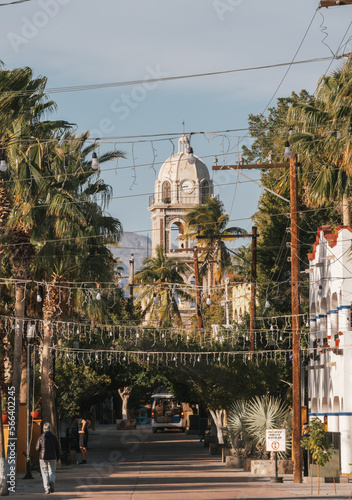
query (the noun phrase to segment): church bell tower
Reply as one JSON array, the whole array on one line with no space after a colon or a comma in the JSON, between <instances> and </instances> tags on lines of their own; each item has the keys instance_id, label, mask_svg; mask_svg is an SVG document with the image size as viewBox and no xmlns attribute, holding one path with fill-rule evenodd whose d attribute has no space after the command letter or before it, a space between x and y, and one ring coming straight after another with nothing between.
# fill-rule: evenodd
<instances>
[{"instance_id":1,"label":"church bell tower","mask_svg":"<svg viewBox=\"0 0 352 500\"><path fill-rule=\"evenodd\" d=\"M150 200L149 210L151 211L152 227L152 249L154 256L157 245L162 245L167 256L177 256L177 249L189 248L194 245L184 237L185 217L188 210L203 202L205 198L213 195L213 184L210 178L208 169L204 162L194 154L187 138L184 134L178 141L178 153L167 159L160 169L158 178L155 184L155 191ZM192 253L184 252L179 252L180 261L190 259ZM170 252L171 248L175 251Z\"/></svg>"}]
</instances>

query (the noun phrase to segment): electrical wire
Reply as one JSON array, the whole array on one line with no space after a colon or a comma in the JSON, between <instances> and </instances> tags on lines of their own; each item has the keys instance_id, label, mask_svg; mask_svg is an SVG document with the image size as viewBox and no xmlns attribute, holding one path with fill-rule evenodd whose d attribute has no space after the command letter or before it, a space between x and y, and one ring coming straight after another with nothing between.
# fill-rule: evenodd
<instances>
[{"instance_id":1,"label":"electrical wire","mask_svg":"<svg viewBox=\"0 0 352 500\"><path fill-rule=\"evenodd\" d=\"M49 94L73 92L78 92L108 88L140 85L149 83L180 80L228 74L234 73L269 69L281 67L319 62L330 60L332 56L327 57L315 58L305 60L288 62L275 64L252 67L226 70L213 72L208 72L193 74L164 77L149 79L126 81L107 83L70 86L55 87L49 88L35 92L31 90L17 91L6 91L0 92L0 95L16 95L20 96L36 94Z\"/></svg>"},{"instance_id":2,"label":"electrical wire","mask_svg":"<svg viewBox=\"0 0 352 500\"><path fill-rule=\"evenodd\" d=\"M327 74L331 67L334 61L343 57L345 56L342 56L338 57L337 55L339 51L342 46L344 40L347 35L348 32L352 25L352 21L351 21L348 26L347 30L346 30L344 35L335 53L335 57L330 61L329 65L324 74L321 78L323 78ZM319 81L318 83L315 90L314 95L317 93L319 86Z\"/></svg>"},{"instance_id":3,"label":"electrical wire","mask_svg":"<svg viewBox=\"0 0 352 500\"><path fill-rule=\"evenodd\" d=\"M0 7L8 6L9 5L13 5L17 4L24 3L32 1L33 0L16 0L6 3L4 3L0 4Z\"/></svg>"},{"instance_id":4,"label":"electrical wire","mask_svg":"<svg viewBox=\"0 0 352 500\"><path fill-rule=\"evenodd\" d=\"M293 57L293 58L280 82L271 98L262 113L263 116L265 112L266 112L270 105L273 100L277 94L285 80L288 74L292 67L292 66L296 64L295 60L304 42L313 23L318 11L318 7L314 13L312 18L300 43ZM333 57L335 58L334 54Z\"/></svg>"}]
</instances>

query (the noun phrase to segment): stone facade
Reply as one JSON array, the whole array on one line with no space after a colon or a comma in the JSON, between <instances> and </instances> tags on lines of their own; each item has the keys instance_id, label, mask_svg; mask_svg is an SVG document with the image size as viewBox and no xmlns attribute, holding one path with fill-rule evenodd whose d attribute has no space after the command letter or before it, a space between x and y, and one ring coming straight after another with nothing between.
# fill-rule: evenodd
<instances>
[{"instance_id":1,"label":"stone facade","mask_svg":"<svg viewBox=\"0 0 352 500\"><path fill-rule=\"evenodd\" d=\"M275 476L275 460L251 460L251 473L254 475L264 475ZM289 474L293 474L293 460L278 460L278 474L280 475Z\"/></svg>"}]
</instances>

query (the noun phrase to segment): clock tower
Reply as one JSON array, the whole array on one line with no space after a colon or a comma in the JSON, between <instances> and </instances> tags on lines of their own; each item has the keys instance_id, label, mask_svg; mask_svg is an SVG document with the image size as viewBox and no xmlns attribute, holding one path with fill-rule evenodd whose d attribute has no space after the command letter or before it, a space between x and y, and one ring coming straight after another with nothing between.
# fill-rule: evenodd
<instances>
[{"instance_id":1,"label":"clock tower","mask_svg":"<svg viewBox=\"0 0 352 500\"><path fill-rule=\"evenodd\" d=\"M192 252L177 252L177 250L191 247L194 243L189 241L184 235L185 217L188 210L203 202L205 198L213 195L213 184L210 178L208 168L202 160L193 154L193 151L186 136L182 136L178 142L178 153L167 159L160 169L158 178L155 184L155 194L151 197L149 209L151 213L152 225L152 244L153 256L157 246L162 245L167 256L179 257L180 261L192 261Z\"/></svg>"}]
</instances>

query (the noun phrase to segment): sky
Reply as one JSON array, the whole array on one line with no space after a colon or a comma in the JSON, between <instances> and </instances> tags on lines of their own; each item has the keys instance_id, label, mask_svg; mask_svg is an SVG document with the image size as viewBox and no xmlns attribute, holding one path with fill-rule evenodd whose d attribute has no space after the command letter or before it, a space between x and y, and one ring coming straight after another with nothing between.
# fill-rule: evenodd
<instances>
[{"instance_id":1,"label":"sky","mask_svg":"<svg viewBox=\"0 0 352 500\"><path fill-rule=\"evenodd\" d=\"M304 88L313 93L320 76L328 70L329 60L292 66L284 79L287 67L274 68L187 79L149 83L149 79L271 65L301 60L330 57L340 47L340 53L351 51L352 21L352 5L317 10L318 0L74 0L31 0L11 5L4 5L12 0L0 0L0 58L8 69L26 66L32 67L35 76L47 76L49 88L132 81L143 81L132 85L73 92L54 92L49 95L58 105L57 111L51 118L64 119L77 125L77 133L89 130L99 145L98 153L116 149L125 152L126 158L102 165L100 174L113 188L113 198L107 211L122 222L124 231L151 236L151 224L148 206L160 166L177 148L177 139L184 131L190 135L195 154L203 159L210 171L216 154L221 165L237 163L241 145L250 143L245 131L231 132L247 127L248 114L264 113L268 105L274 106L277 97L285 97ZM223 202L232 224L250 230L262 188L234 172L211 172L217 194ZM328 72L342 64L340 60L333 63ZM258 180L260 174L255 171L248 175Z\"/></svg>"}]
</instances>

